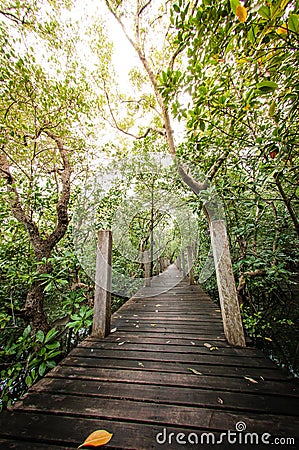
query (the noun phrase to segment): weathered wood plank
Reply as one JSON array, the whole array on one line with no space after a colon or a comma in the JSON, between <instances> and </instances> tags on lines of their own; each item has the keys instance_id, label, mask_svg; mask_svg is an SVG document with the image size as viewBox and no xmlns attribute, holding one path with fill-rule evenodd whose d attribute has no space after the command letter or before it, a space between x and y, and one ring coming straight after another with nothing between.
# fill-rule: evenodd
<instances>
[{"instance_id":1,"label":"weathered wood plank","mask_svg":"<svg viewBox=\"0 0 299 450\"><path fill-rule=\"evenodd\" d=\"M167 405L163 403L140 402L135 400L117 399L110 398L108 403L107 399L92 397L80 397L72 395L61 395L38 393L33 392L24 398L24 405L17 408L39 412L50 412L54 414L78 416L79 417L92 417L102 419L132 421L138 423L144 422L167 426L175 424L183 427L187 427L191 424L195 427L200 427L212 430L227 429L234 429L234 425L241 419L247 423L250 423L257 433L262 432L267 425L270 433L277 432L294 433L296 429L299 437L299 419L293 416L283 415L263 414L259 413L259 420L257 421L256 415L245 411L239 413L235 412L225 411L219 409L190 406Z\"/></svg>"},{"instance_id":2,"label":"weathered wood plank","mask_svg":"<svg viewBox=\"0 0 299 450\"><path fill-rule=\"evenodd\" d=\"M236 377L231 377L225 376L219 377L216 375L193 375L191 371L183 373L154 372L152 371L135 369L135 370L124 369L81 367L70 367L69 366L54 368L45 378L75 378L83 380L118 381L168 386L180 386L194 388L194 387L215 390L222 390L232 392L238 392L263 394L275 394L278 396L290 396L299 397L299 388L298 383L287 382L285 378L281 381L280 380L262 379L257 376L256 379L259 383L252 383L240 374ZM254 377L251 371L250 375Z\"/></svg>"},{"instance_id":3,"label":"weathered wood plank","mask_svg":"<svg viewBox=\"0 0 299 450\"><path fill-rule=\"evenodd\" d=\"M211 301L198 286L188 286L186 281L173 288L173 277L177 276L177 269L170 268L166 273L154 280L151 287L147 287L129 301L112 316L112 327L117 330L104 339L88 338L42 380L31 388L27 396L15 406L14 412L0 415L0 447L35 450L76 448L95 429L104 428L114 434L112 441L107 444L108 448L148 450L160 448L156 441L156 433L164 433L165 426L168 433L200 432L213 432L218 438L221 431L234 430L237 421L245 421L248 430L257 433L267 432L279 436L298 436L299 422L297 404L299 397L298 383L290 380L290 376L284 371L279 369L259 351L253 348L240 349L229 346L224 336L219 307ZM172 450L183 447L172 442L161 446ZM161 286L169 291L153 297ZM205 347L207 343L219 349L212 351ZM212 448L203 443L200 448ZM186 444L184 448L195 448ZM242 444L242 450L248 447Z\"/></svg>"},{"instance_id":4,"label":"weathered wood plank","mask_svg":"<svg viewBox=\"0 0 299 450\"><path fill-rule=\"evenodd\" d=\"M238 356L225 355L221 354L216 351L198 355L193 353L157 352L153 349L150 349L142 351L126 349L126 342L122 346L117 348L112 351L108 349L103 349L79 347L74 350L68 358L71 358L76 365L80 358L90 360L90 358L107 358L144 361L178 362L202 364L220 365L237 366L257 368L269 368L276 369L276 365L272 361L265 358L258 358L254 357L248 358L241 358Z\"/></svg>"},{"instance_id":5,"label":"weathered wood plank","mask_svg":"<svg viewBox=\"0 0 299 450\"><path fill-rule=\"evenodd\" d=\"M237 393L223 390L211 390L185 387L153 385L140 384L136 383L112 382L101 382L93 380L63 379L44 379L30 391L55 394L73 394L84 397L104 397L108 399L113 398L145 401L175 405L195 405L198 407L217 407L223 409L249 411L260 411L266 413L289 415L290 410L293 411L295 416L299 416L298 403L298 398L282 396L257 395L240 392Z\"/></svg>"}]
</instances>

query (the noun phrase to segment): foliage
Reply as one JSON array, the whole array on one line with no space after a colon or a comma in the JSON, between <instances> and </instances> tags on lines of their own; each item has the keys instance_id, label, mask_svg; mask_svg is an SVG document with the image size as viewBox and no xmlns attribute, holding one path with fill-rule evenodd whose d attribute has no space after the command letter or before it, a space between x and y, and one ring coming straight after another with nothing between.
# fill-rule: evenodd
<instances>
[{"instance_id":1,"label":"foliage","mask_svg":"<svg viewBox=\"0 0 299 450\"><path fill-rule=\"evenodd\" d=\"M60 344L57 338L58 331L52 329L46 334L39 329L33 337L29 324L20 335L18 326L8 335L7 327L1 318L1 327L4 331L1 336L0 347L0 355L2 360L1 367L1 402L0 407L6 406L10 406L14 400L27 390L30 386L46 373L50 369L55 367L58 357L61 355Z\"/></svg>"}]
</instances>

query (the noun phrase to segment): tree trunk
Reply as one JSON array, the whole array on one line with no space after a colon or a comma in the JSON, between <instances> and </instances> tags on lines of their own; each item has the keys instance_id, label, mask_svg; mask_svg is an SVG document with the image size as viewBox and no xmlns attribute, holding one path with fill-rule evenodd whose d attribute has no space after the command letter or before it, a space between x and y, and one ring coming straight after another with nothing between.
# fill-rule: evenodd
<instances>
[{"instance_id":1,"label":"tree trunk","mask_svg":"<svg viewBox=\"0 0 299 450\"><path fill-rule=\"evenodd\" d=\"M64 236L68 227L68 207L70 196L70 184L71 168L67 151L64 147L62 140L51 132L44 130L45 134L56 143L61 159L63 165L63 169L60 173L62 187L60 196L56 205L56 224L53 232L44 238L41 235L40 231L31 214L26 211L18 191L16 181L11 170L4 146L0 155L0 176L5 179L8 193L9 193L9 202L13 216L25 227L35 254L36 262L39 263L44 259L49 258L54 247ZM43 307L45 294L44 291L44 280L39 280L37 275L37 280L35 280L29 290L22 313L25 318L30 324L34 331L39 329L46 331L50 329ZM51 265L46 263L38 265L38 274L51 273Z\"/></svg>"}]
</instances>

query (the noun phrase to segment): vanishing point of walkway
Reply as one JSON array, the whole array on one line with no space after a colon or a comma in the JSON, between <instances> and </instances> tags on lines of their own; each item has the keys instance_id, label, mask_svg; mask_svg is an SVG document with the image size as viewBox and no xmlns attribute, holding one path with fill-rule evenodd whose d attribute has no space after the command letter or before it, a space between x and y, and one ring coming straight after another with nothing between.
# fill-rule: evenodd
<instances>
[{"instance_id":1,"label":"vanishing point of walkway","mask_svg":"<svg viewBox=\"0 0 299 450\"><path fill-rule=\"evenodd\" d=\"M40 450L77 448L90 433L98 429L104 429L114 434L113 438L105 447L121 449L144 449L211 448L213 439L222 439L225 444L218 447L235 449L259 448L263 445L228 444L222 433L241 431L251 433L269 433L263 438L271 444L278 435L282 439L299 437L298 399L299 395L298 384L259 351L253 348L240 349L229 346L224 338L220 310L198 286L189 286L187 282L180 282L175 288L173 281L179 274L175 266L171 267L149 287L143 289L114 314L112 323L113 333L101 340L89 338L70 353L55 369L30 389L29 393L10 411L0 414L0 448ZM168 291L155 297L146 297L162 284L171 287ZM202 433L214 433L204 437L204 444L200 445ZM293 445L275 446L278 448L297 448ZM200 444L195 445L197 435Z\"/></svg>"}]
</instances>

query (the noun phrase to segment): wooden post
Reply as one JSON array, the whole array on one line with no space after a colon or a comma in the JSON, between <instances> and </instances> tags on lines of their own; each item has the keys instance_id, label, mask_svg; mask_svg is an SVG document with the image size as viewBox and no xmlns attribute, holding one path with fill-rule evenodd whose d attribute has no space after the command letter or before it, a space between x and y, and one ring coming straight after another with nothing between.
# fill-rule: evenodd
<instances>
[{"instance_id":1,"label":"wooden post","mask_svg":"<svg viewBox=\"0 0 299 450\"><path fill-rule=\"evenodd\" d=\"M177 260L177 266L180 271L181 269L181 257L182 256L178 255Z\"/></svg>"},{"instance_id":2,"label":"wooden post","mask_svg":"<svg viewBox=\"0 0 299 450\"><path fill-rule=\"evenodd\" d=\"M245 347L246 345L239 305L236 289L231 260L225 221L223 220L213 220L210 224L211 241L215 264L218 288L225 335L229 344L238 346Z\"/></svg>"},{"instance_id":3,"label":"wooden post","mask_svg":"<svg viewBox=\"0 0 299 450\"><path fill-rule=\"evenodd\" d=\"M95 288L94 305L94 310L92 330L92 336L102 338L106 336L110 333L111 325L111 285L112 271L111 267L112 261L112 234L110 230L100 230L98 233L97 256L96 263Z\"/></svg>"},{"instance_id":4,"label":"wooden post","mask_svg":"<svg viewBox=\"0 0 299 450\"><path fill-rule=\"evenodd\" d=\"M181 255L182 266L182 270L184 277L186 274L186 269L185 258L184 251L183 249Z\"/></svg>"},{"instance_id":5,"label":"wooden post","mask_svg":"<svg viewBox=\"0 0 299 450\"><path fill-rule=\"evenodd\" d=\"M147 250L146 249L143 253L144 272L145 280L145 287L149 287L150 285L151 269L151 265L149 255L149 251Z\"/></svg>"},{"instance_id":6,"label":"wooden post","mask_svg":"<svg viewBox=\"0 0 299 450\"><path fill-rule=\"evenodd\" d=\"M190 285L194 285L194 277L193 264L193 260L192 249L191 245L188 245L187 248L187 259L188 263L189 277L189 283Z\"/></svg>"}]
</instances>

